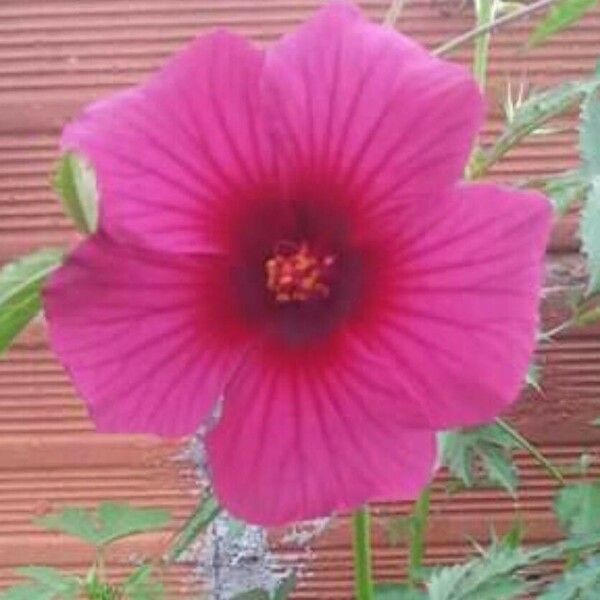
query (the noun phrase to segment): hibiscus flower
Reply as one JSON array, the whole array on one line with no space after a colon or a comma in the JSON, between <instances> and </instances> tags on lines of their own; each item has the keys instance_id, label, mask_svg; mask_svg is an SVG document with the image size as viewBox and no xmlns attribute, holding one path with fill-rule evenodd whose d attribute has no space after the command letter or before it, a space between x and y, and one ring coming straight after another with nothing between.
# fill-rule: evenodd
<instances>
[{"instance_id":1,"label":"hibiscus flower","mask_svg":"<svg viewBox=\"0 0 600 600\"><path fill-rule=\"evenodd\" d=\"M550 225L550 208L543 196L489 185L459 183L483 116L483 100L467 70L434 57L416 43L390 29L368 23L351 4L333 1L303 25L266 50L224 30L199 37L143 84L93 105L64 130L63 148L83 153L96 168L101 199L100 229L74 251L44 290L51 343L86 401L98 431L145 432L171 437L194 433L220 405L221 416L205 437L216 496L232 514L259 524L281 524L352 508L371 500L414 498L430 480L436 464L436 431L488 422L516 398L534 346L544 250Z\"/></svg>"}]
</instances>

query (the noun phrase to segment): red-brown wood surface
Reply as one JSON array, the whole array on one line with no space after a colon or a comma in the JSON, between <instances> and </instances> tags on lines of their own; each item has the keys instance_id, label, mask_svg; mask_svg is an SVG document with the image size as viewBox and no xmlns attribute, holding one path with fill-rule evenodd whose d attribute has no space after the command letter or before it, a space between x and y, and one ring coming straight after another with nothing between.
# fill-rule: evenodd
<instances>
[{"instance_id":1,"label":"red-brown wood surface","mask_svg":"<svg viewBox=\"0 0 600 600\"><path fill-rule=\"evenodd\" d=\"M49 187L49 177L57 154L57 138L62 125L88 101L139 81L196 33L224 25L266 44L298 23L322 2L318 0L0 0L0 264L37 247L72 242L74 233ZM82 545L38 530L30 522L36 514L65 505L92 505L101 500L122 498L142 506L161 506L171 509L178 523L196 503L193 469L180 456L183 446L143 437L111 437L96 435L69 381L48 348L42 329L34 325L0 364L0 589L14 581L13 566L43 561L71 569L82 569L88 557ZM600 412L600 331L570 335L552 345L543 355L545 395L530 398L513 410L515 422L557 463L573 463L583 451L598 451L600 437L586 424ZM428 561L451 561L468 551L467 534L485 538L492 522L500 526L510 523L516 511L528 521L528 540L543 541L558 535L549 512L555 485L529 457L521 456L522 486L516 502L502 494L485 490L461 495L449 503L443 491L443 475L436 484ZM530 24L521 24L500 34L494 41L491 66L490 116L485 139L500 131L499 101L507 79L517 84L524 78L540 85L589 74L600 54L600 11L595 11L574 27L540 48L523 53L523 43ZM340 518L316 545L315 555L296 596L300 599L350 599L352 571L347 518ZM497 179L532 176L571 167L576 161L574 119L564 119L565 130L551 136L535 137L495 170ZM432 47L473 24L468 2L437 0L408 0L398 27ZM581 277L581 266L572 253L577 248L574 217L556 227L548 271L558 287ZM395 578L402 576L405 550L388 544L382 527L390 515L405 511L407 507L377 506L375 563L378 577ZM156 553L165 536L149 535L119 546L109 562L116 576L124 571L133 553ZM168 574L169 599L197 598L190 566L183 564ZM361 4L374 19L381 19L388 4L385 0L366 0ZM283 562L293 561L294 549L278 543ZM549 323L560 317L551 296L546 311ZM468 47L454 55L456 60L469 61Z\"/></svg>"}]
</instances>

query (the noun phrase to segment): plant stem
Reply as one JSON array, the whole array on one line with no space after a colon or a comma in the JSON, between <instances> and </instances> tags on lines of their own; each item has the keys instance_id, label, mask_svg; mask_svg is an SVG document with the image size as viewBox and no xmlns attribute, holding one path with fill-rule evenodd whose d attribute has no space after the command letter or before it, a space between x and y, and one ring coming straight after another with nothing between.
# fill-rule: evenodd
<instances>
[{"instance_id":1,"label":"plant stem","mask_svg":"<svg viewBox=\"0 0 600 600\"><path fill-rule=\"evenodd\" d=\"M408 566L409 585L414 586L421 580L420 573L425 552L425 538L430 510L431 488L427 486L415 503L410 519L409 565Z\"/></svg>"},{"instance_id":2,"label":"plant stem","mask_svg":"<svg viewBox=\"0 0 600 600\"><path fill-rule=\"evenodd\" d=\"M405 0L393 0L384 18L384 25L394 27L399 18L405 4Z\"/></svg>"},{"instance_id":3,"label":"plant stem","mask_svg":"<svg viewBox=\"0 0 600 600\"><path fill-rule=\"evenodd\" d=\"M566 485L566 482L562 474L554 464L547 458L543 455L541 451L530 442L508 423L501 418L497 418L496 423L522 448L526 450L562 485Z\"/></svg>"},{"instance_id":4,"label":"plant stem","mask_svg":"<svg viewBox=\"0 0 600 600\"><path fill-rule=\"evenodd\" d=\"M515 22L530 14L554 4L558 0L538 0L526 6L520 10L507 14L484 25L479 26L458 36L439 46L433 50L433 54L440 56L451 52L468 42L505 25Z\"/></svg>"},{"instance_id":5,"label":"plant stem","mask_svg":"<svg viewBox=\"0 0 600 600\"><path fill-rule=\"evenodd\" d=\"M482 92L485 92L486 85L489 48L491 37L491 31L487 31L475 39L475 44L473 64L473 70L474 76ZM494 12L495 0L475 0L475 4L477 19L477 26L487 26L494 20Z\"/></svg>"},{"instance_id":6,"label":"plant stem","mask_svg":"<svg viewBox=\"0 0 600 600\"><path fill-rule=\"evenodd\" d=\"M371 550L370 531L370 515L367 505L357 510L353 516L354 556L355 586L356 600L374 600L373 584L372 579Z\"/></svg>"}]
</instances>

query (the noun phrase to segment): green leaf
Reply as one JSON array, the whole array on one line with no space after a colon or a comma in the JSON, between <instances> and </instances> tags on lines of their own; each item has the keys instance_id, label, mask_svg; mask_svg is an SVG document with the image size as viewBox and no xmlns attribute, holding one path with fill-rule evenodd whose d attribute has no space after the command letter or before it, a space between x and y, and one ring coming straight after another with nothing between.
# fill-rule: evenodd
<instances>
[{"instance_id":1,"label":"green leaf","mask_svg":"<svg viewBox=\"0 0 600 600\"><path fill-rule=\"evenodd\" d=\"M511 548L495 545L485 554L466 563L443 568L436 571L430 579L427 586L429 593L430 600L510 600L518 597L526 591L527 587L526 582L515 572L520 568L529 564L530 560L528 555L520 548Z\"/></svg>"},{"instance_id":2,"label":"green leaf","mask_svg":"<svg viewBox=\"0 0 600 600\"><path fill-rule=\"evenodd\" d=\"M561 215L565 215L570 209L574 205L584 199L589 186L589 180L581 173L577 171L569 171L562 174L544 180L539 187L545 195L549 197L556 211Z\"/></svg>"},{"instance_id":3,"label":"green leaf","mask_svg":"<svg viewBox=\"0 0 600 600\"><path fill-rule=\"evenodd\" d=\"M202 500L200 504L192 515L186 522L183 528L177 537L168 555L168 562L176 561L195 540L215 519L222 510L213 494L208 494Z\"/></svg>"},{"instance_id":4,"label":"green leaf","mask_svg":"<svg viewBox=\"0 0 600 600\"><path fill-rule=\"evenodd\" d=\"M163 528L168 522L170 517L168 512L160 509L140 509L132 507L126 504L107 502L100 504L96 512L77 508L68 508L58 513L47 515L36 520L37 524L47 529L64 533L81 539L97 547L104 546L121 538L136 534Z\"/></svg>"},{"instance_id":5,"label":"green leaf","mask_svg":"<svg viewBox=\"0 0 600 600\"><path fill-rule=\"evenodd\" d=\"M276 589L274 593L273 600L288 600L289 596L292 594L296 587L297 583L297 578L295 572L291 572L280 582Z\"/></svg>"},{"instance_id":6,"label":"green leaf","mask_svg":"<svg viewBox=\"0 0 600 600\"><path fill-rule=\"evenodd\" d=\"M586 203L581 215L580 228L580 234L582 242L582 250L586 257L589 280L587 294L590 295L600 292L600 175L593 182L587 197Z\"/></svg>"},{"instance_id":7,"label":"green leaf","mask_svg":"<svg viewBox=\"0 0 600 600\"><path fill-rule=\"evenodd\" d=\"M583 103L581 112L579 138L579 149L583 164L582 169L583 175L589 180L600 174L600 100L597 94L590 94Z\"/></svg>"},{"instance_id":8,"label":"green leaf","mask_svg":"<svg viewBox=\"0 0 600 600\"><path fill-rule=\"evenodd\" d=\"M566 487L560 490L555 501L555 512L560 523L573 535L581 535L596 531L600 532L600 482L595 483L582 483Z\"/></svg>"},{"instance_id":9,"label":"green leaf","mask_svg":"<svg viewBox=\"0 0 600 600\"><path fill-rule=\"evenodd\" d=\"M5 600L77 600L81 587L81 582L75 577L50 567L42 566L29 566L17 569L18 573L32 580L32 583L18 585L11 588L0 594L0 599Z\"/></svg>"},{"instance_id":10,"label":"green leaf","mask_svg":"<svg viewBox=\"0 0 600 600\"><path fill-rule=\"evenodd\" d=\"M515 109L513 118L505 124L504 130L494 143L485 151L485 159L478 162L475 172L471 175L475 178L484 175L490 166L494 164L512 148L519 144L526 137L534 133L551 120L567 111L580 102L597 88L600 84L600 78L595 76L587 80L568 82L533 94Z\"/></svg>"},{"instance_id":11,"label":"green leaf","mask_svg":"<svg viewBox=\"0 0 600 600\"><path fill-rule=\"evenodd\" d=\"M600 596L600 556L597 555L590 558L583 563L576 566L572 569L564 572L563 577L546 588L541 595L538 596L538 600L597 600Z\"/></svg>"},{"instance_id":12,"label":"green leaf","mask_svg":"<svg viewBox=\"0 0 600 600\"><path fill-rule=\"evenodd\" d=\"M516 468L512 461L512 450L517 447L515 441L501 428L497 425L491 425L476 428L457 430L443 433L440 437L441 463L448 468L451 474L458 479L467 487L493 484L505 488L510 494L515 495L518 484L518 476Z\"/></svg>"},{"instance_id":13,"label":"green leaf","mask_svg":"<svg viewBox=\"0 0 600 600\"><path fill-rule=\"evenodd\" d=\"M427 600L428 596L425 592L411 587L405 584L384 583L376 585L374 591L374 600Z\"/></svg>"},{"instance_id":14,"label":"green leaf","mask_svg":"<svg viewBox=\"0 0 600 600\"><path fill-rule=\"evenodd\" d=\"M83 157L71 152L62 157L58 165L54 180L54 188L61 199L67 214L71 217L79 231L86 234L96 232L98 220L98 194L95 174L93 169Z\"/></svg>"},{"instance_id":15,"label":"green leaf","mask_svg":"<svg viewBox=\"0 0 600 600\"><path fill-rule=\"evenodd\" d=\"M163 600L165 597L165 590L163 584L154 578L151 565L142 565L130 575L123 585L123 592L127 600Z\"/></svg>"},{"instance_id":16,"label":"green leaf","mask_svg":"<svg viewBox=\"0 0 600 600\"><path fill-rule=\"evenodd\" d=\"M61 598L68 599L76 597L81 586L81 581L76 577L70 574L64 573L54 568L45 566L28 566L16 569L18 573L55 592Z\"/></svg>"},{"instance_id":17,"label":"green leaf","mask_svg":"<svg viewBox=\"0 0 600 600\"><path fill-rule=\"evenodd\" d=\"M0 271L0 355L5 351L13 340L22 330L38 313L41 307L41 288L48 275L61 264L62 256L62 251L55 249L46 249L27 256L5 266Z\"/></svg>"},{"instance_id":18,"label":"green leaf","mask_svg":"<svg viewBox=\"0 0 600 600\"><path fill-rule=\"evenodd\" d=\"M514 521L509 530L503 537L500 543L503 547L511 549L515 549L519 547L523 541L525 533L525 526L522 520L518 519L519 520Z\"/></svg>"},{"instance_id":19,"label":"green leaf","mask_svg":"<svg viewBox=\"0 0 600 600\"><path fill-rule=\"evenodd\" d=\"M530 44L535 45L545 40L554 34L564 29L579 20L586 12L597 4L597 0L561 0L549 10L546 16L533 33L530 39Z\"/></svg>"},{"instance_id":20,"label":"green leaf","mask_svg":"<svg viewBox=\"0 0 600 600\"><path fill-rule=\"evenodd\" d=\"M23 585L13 586L0 594L0 600L58 600L57 596L52 592L41 586L34 584L25 584Z\"/></svg>"},{"instance_id":21,"label":"green leaf","mask_svg":"<svg viewBox=\"0 0 600 600\"><path fill-rule=\"evenodd\" d=\"M590 326L600 322L600 306L596 306L594 307L580 312L576 315L575 319L575 323L577 326L584 327Z\"/></svg>"}]
</instances>

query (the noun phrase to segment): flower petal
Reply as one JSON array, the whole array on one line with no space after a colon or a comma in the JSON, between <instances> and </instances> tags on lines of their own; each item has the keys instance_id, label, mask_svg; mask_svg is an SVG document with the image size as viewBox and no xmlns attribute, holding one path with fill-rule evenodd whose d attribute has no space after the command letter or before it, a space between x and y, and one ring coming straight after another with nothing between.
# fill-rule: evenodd
<instances>
[{"instance_id":1,"label":"flower petal","mask_svg":"<svg viewBox=\"0 0 600 600\"><path fill-rule=\"evenodd\" d=\"M76 387L88 404L91 415L99 430L115 432L148 432L170 437L193 433L210 412L233 368L243 341L242 332L227 329L227 300L219 283L222 259L215 257L181 257L127 248L108 241L102 235L91 238L80 246L51 278L44 292L44 302L52 346L75 382Z\"/></svg>"},{"instance_id":2,"label":"flower petal","mask_svg":"<svg viewBox=\"0 0 600 600\"><path fill-rule=\"evenodd\" d=\"M390 202L436 201L443 189L453 184L461 177L483 114L482 98L470 74L462 67L434 58L412 40L388 28L372 24L364 20L357 9L349 3L336 1L331 3L301 28L285 37L268 52L264 70L266 107L279 155L285 164L281 172L301 177L309 173L325 174L348 186L356 196L363 196L374 206Z\"/></svg>"},{"instance_id":3,"label":"flower petal","mask_svg":"<svg viewBox=\"0 0 600 600\"><path fill-rule=\"evenodd\" d=\"M146 83L90 106L78 119L65 128L62 140L63 148L81 152L89 158L97 171L101 200L101 228L109 234L168 251L197 252L215 251L218 228L214 221L223 205L247 196L252 189L268 178L270 149L260 122L258 84L263 66L263 53L242 38L223 32L199 37L175 57Z\"/></svg>"},{"instance_id":4,"label":"flower petal","mask_svg":"<svg viewBox=\"0 0 600 600\"><path fill-rule=\"evenodd\" d=\"M413 499L429 483L435 464L435 435L431 432L405 429L393 409L398 404L394 389L387 389L385 378L373 377L372 365L361 363L350 358L321 368L312 368L309 361L291 361L284 366L271 356L254 354L243 366L226 389L223 414L215 429L208 433L207 442L213 484L220 502L234 515L247 521L263 525L275 525L329 515L333 512L352 509L370 500Z\"/></svg>"},{"instance_id":5,"label":"flower petal","mask_svg":"<svg viewBox=\"0 0 600 600\"><path fill-rule=\"evenodd\" d=\"M445 205L449 212L424 212L415 207L411 218L405 213L399 225L399 266L395 277L396 289L390 303L392 308L377 330L369 331L369 344L388 359L388 368L396 370L399 378L404 380L404 403L421 407L427 424L437 430L489 422L516 399L534 349L538 320L538 308L543 272L543 258L551 223L550 204L538 194L514 191L490 185L474 185L458 188L454 201Z\"/></svg>"}]
</instances>

